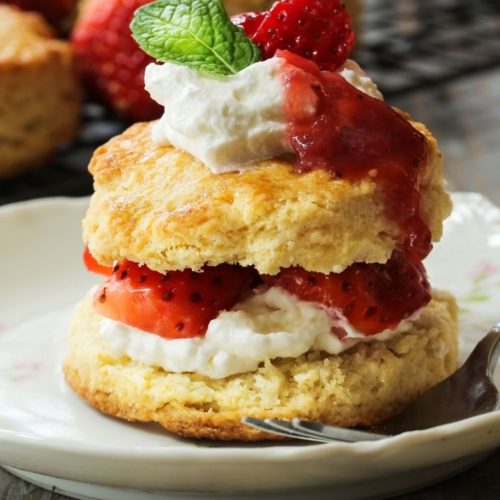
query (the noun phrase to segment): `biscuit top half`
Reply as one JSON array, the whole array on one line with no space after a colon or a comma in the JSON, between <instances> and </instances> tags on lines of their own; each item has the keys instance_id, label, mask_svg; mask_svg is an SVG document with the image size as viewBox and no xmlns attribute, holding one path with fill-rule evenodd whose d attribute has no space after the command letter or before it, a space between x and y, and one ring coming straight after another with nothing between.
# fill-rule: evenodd
<instances>
[{"instance_id":1,"label":"biscuit top half","mask_svg":"<svg viewBox=\"0 0 500 500\"><path fill-rule=\"evenodd\" d=\"M135 125L97 150L89 167L94 179L95 192L83 224L85 241L94 257L102 264L108 265L124 259L146 264L150 269L161 272L188 268L197 270L206 264L235 263L256 268L260 273L275 274L282 268L296 266L323 273L338 272L355 262L386 262L401 238L401 229L385 211L385 195L375 180L366 178L355 181L335 179L323 168L300 174L293 167L293 159L267 160L258 162L254 168L241 172L212 174L204 164L189 154L171 146L158 147L152 143L151 134L152 123ZM418 180L421 197L421 212L435 242L441 237L443 220L449 215L452 206L444 187L441 156L436 141L423 125L413 122L414 127L424 135L428 146L428 163Z\"/></svg>"},{"instance_id":2,"label":"biscuit top half","mask_svg":"<svg viewBox=\"0 0 500 500\"><path fill-rule=\"evenodd\" d=\"M340 272L353 263L385 263L397 247L412 261L423 261L441 235L443 219L451 212L450 200L444 189L442 158L434 138L427 129L386 104L375 84L354 61L347 59L355 41L345 6L340 2L313 2L306 9L284 0L275 3L267 13L248 13L230 20L220 0L158 0L137 10L131 25L134 38L148 54L164 64L150 64L145 71L145 89L166 109L159 122L134 126L96 151L89 168L95 179L95 191L84 224L84 239L93 257L104 266L124 259L146 265L155 272L194 269L226 263L253 266L259 273L273 275L281 269L295 266L322 273Z\"/></svg>"}]
</instances>

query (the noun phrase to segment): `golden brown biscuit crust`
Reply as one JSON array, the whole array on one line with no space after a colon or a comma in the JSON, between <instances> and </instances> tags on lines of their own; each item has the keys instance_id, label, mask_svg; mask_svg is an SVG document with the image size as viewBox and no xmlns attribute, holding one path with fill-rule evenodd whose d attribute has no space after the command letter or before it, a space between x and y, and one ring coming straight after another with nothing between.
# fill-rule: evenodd
<instances>
[{"instance_id":1,"label":"golden brown biscuit crust","mask_svg":"<svg viewBox=\"0 0 500 500\"><path fill-rule=\"evenodd\" d=\"M295 172L290 162L274 160L262 161L252 170L214 175L201 163L188 154L172 147L156 147L151 140L151 124L137 124L97 150L89 167L95 181L95 192L83 224L85 241L93 255L100 263L110 265L116 260L127 259L144 264L159 272L184 268L199 269L205 264L216 265L226 262L254 266L261 273L276 274L281 267L300 266L308 270L327 273L340 271L354 262L385 262L392 252L399 235L399 228L385 215L383 194L371 179L351 183L344 180L335 180L323 169L301 175ZM429 165L421 180L423 214L436 241L441 237L443 220L451 210L450 198L443 188L442 159L435 140L422 124L413 124L426 136L429 146Z\"/></svg>"},{"instance_id":2,"label":"golden brown biscuit crust","mask_svg":"<svg viewBox=\"0 0 500 500\"><path fill-rule=\"evenodd\" d=\"M41 16L34 13L26 13L10 6L0 5L0 178L8 177L44 163L48 156L62 143L70 139L76 134L79 122L80 102L80 92L74 64L73 54L69 43L55 39L53 32Z\"/></svg>"},{"instance_id":3,"label":"golden brown biscuit crust","mask_svg":"<svg viewBox=\"0 0 500 500\"><path fill-rule=\"evenodd\" d=\"M373 425L395 414L426 390L456 370L457 356L457 312L454 300L449 294L435 292L433 300L414 323L412 330L388 341L359 344L340 355L310 353L295 359L280 359L266 362L255 372L235 375L222 379L211 379L197 374L171 373L135 362L126 357L118 359L109 356L98 332L100 319L93 311L90 295L78 306L73 320L69 352L64 368L68 384L94 407L108 414L131 421L156 422L173 432L186 437L246 441L273 439L277 437L250 429L239 422L246 415L263 418L288 418L298 417L343 426Z\"/></svg>"}]
</instances>

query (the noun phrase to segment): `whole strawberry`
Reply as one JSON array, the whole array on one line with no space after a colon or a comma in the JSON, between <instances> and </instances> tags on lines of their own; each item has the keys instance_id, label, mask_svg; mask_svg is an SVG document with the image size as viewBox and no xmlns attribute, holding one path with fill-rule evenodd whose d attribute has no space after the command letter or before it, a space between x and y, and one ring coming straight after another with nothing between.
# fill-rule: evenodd
<instances>
[{"instance_id":1,"label":"whole strawberry","mask_svg":"<svg viewBox=\"0 0 500 500\"><path fill-rule=\"evenodd\" d=\"M351 25L350 16L341 0L278 0L267 13L249 13L232 17L233 22L242 27L251 40L260 47L264 59L272 57L277 50L287 50L314 61L324 70L334 71L346 61L353 46L355 38Z\"/></svg>"},{"instance_id":2,"label":"whole strawberry","mask_svg":"<svg viewBox=\"0 0 500 500\"><path fill-rule=\"evenodd\" d=\"M141 6L151 2L151 0L87 0L75 26L72 36L72 42L77 58L78 67L87 90L96 98L108 106L127 121L146 121L158 118L162 112L162 108L152 100L144 88L144 68L154 60L141 50L131 36L130 25L135 10Z\"/></svg>"},{"instance_id":3,"label":"whole strawberry","mask_svg":"<svg viewBox=\"0 0 500 500\"><path fill-rule=\"evenodd\" d=\"M268 12L247 12L231 16L231 21L236 25L242 28L249 37L253 36L265 18Z\"/></svg>"}]
</instances>

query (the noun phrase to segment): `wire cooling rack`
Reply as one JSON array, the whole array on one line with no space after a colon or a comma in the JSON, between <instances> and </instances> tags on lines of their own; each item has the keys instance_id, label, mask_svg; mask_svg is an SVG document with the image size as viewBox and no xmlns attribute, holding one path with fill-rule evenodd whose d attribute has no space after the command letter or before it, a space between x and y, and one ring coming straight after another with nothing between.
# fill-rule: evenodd
<instances>
[{"instance_id":1,"label":"wire cooling rack","mask_svg":"<svg viewBox=\"0 0 500 500\"><path fill-rule=\"evenodd\" d=\"M355 57L377 83L387 98L438 84L500 65L500 0L362 0L364 8L361 33ZM60 150L46 167L9 181L0 181L0 204L37 197L60 195L76 196L88 194L92 191L92 181L86 169L93 150L124 129L123 124L96 105L89 104L85 106L81 133L76 141Z\"/></svg>"},{"instance_id":2,"label":"wire cooling rack","mask_svg":"<svg viewBox=\"0 0 500 500\"><path fill-rule=\"evenodd\" d=\"M500 65L500 0L364 0L364 11L357 60L365 68L387 97L435 85Z\"/></svg>"}]
</instances>

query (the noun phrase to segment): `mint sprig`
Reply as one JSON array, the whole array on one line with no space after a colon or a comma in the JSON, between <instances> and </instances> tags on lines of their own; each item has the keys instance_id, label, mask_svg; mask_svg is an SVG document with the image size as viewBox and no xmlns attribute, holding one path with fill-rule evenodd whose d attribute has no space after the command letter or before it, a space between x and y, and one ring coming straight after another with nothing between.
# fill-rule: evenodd
<instances>
[{"instance_id":1,"label":"mint sprig","mask_svg":"<svg viewBox=\"0 0 500 500\"><path fill-rule=\"evenodd\" d=\"M201 72L218 75L232 75L260 59L260 50L247 37L242 29L234 25L230 20L220 0L159 0L137 9L131 25L133 37L145 52L158 60L185 65Z\"/></svg>"}]
</instances>

